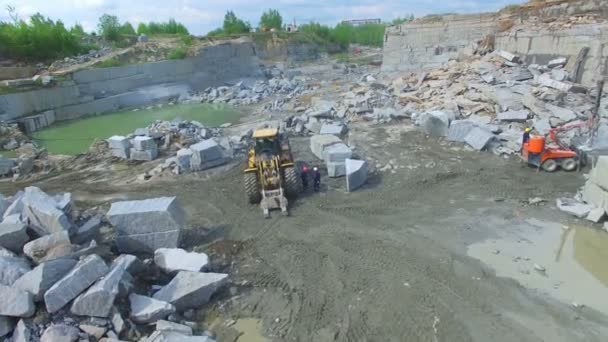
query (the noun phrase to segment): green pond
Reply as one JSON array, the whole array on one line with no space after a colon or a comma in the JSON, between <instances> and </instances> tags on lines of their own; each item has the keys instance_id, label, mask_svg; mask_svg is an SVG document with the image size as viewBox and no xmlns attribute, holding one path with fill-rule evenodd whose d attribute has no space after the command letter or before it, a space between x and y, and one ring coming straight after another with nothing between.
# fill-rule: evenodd
<instances>
[{"instance_id":1,"label":"green pond","mask_svg":"<svg viewBox=\"0 0 608 342\"><path fill-rule=\"evenodd\" d=\"M168 105L135 111L130 110L82 118L58 123L35 133L33 137L38 144L47 148L50 153L73 155L86 152L96 138L105 139L114 135L126 135L133 132L137 128L145 127L156 120L169 120L177 119L198 121L209 127L215 127L228 122L236 122L240 117L241 113L229 106L213 104L179 104L175 105Z\"/></svg>"}]
</instances>

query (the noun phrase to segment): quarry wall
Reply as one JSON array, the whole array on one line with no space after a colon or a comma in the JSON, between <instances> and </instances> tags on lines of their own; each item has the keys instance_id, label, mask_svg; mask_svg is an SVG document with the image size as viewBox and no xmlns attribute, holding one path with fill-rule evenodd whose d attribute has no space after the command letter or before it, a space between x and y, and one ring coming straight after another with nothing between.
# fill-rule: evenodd
<instances>
[{"instance_id":1,"label":"quarry wall","mask_svg":"<svg viewBox=\"0 0 608 342\"><path fill-rule=\"evenodd\" d=\"M55 120L63 120L118 110L124 108L141 106L179 96L192 89L202 89L209 86L216 86L239 78L261 76L260 63L252 42L229 42L208 46L201 49L197 56L180 60L171 60L114 67L82 70L70 75L67 80L59 80L55 86L36 90L0 95L0 120L7 121L51 110L55 111Z\"/></svg>"}]
</instances>

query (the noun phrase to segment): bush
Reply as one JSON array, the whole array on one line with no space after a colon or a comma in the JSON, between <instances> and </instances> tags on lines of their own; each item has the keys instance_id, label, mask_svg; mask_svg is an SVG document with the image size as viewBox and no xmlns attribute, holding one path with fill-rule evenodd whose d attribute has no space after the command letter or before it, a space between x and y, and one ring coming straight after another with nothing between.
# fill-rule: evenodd
<instances>
[{"instance_id":1,"label":"bush","mask_svg":"<svg viewBox=\"0 0 608 342\"><path fill-rule=\"evenodd\" d=\"M260 21L260 28L269 30L272 29L281 30L283 24L282 17L278 10L274 9L269 9L262 14Z\"/></svg>"},{"instance_id":2,"label":"bush","mask_svg":"<svg viewBox=\"0 0 608 342\"><path fill-rule=\"evenodd\" d=\"M119 33L122 35L136 35L136 33L133 27L129 22L126 22L120 26Z\"/></svg>"},{"instance_id":3,"label":"bush","mask_svg":"<svg viewBox=\"0 0 608 342\"><path fill-rule=\"evenodd\" d=\"M187 57L187 53L186 49L179 47L172 50L168 53L167 58L172 60L179 59L183 59Z\"/></svg>"},{"instance_id":4,"label":"bush","mask_svg":"<svg viewBox=\"0 0 608 342\"><path fill-rule=\"evenodd\" d=\"M43 61L51 59L56 59L74 55L80 53L82 50L78 36L67 30L61 21L54 21L39 14L35 14L30 19L28 23L22 20L16 20L12 23L0 22L0 54L8 57L34 61ZM75 30L80 31L81 28Z\"/></svg>"},{"instance_id":5,"label":"bush","mask_svg":"<svg viewBox=\"0 0 608 342\"><path fill-rule=\"evenodd\" d=\"M299 31L312 36L314 41L324 44L337 44L343 50L348 48L350 44L356 44L380 47L383 45L385 25L381 24L371 24L359 26L353 26L347 23L342 23L337 25L333 28L315 23L300 26Z\"/></svg>"},{"instance_id":6,"label":"bush","mask_svg":"<svg viewBox=\"0 0 608 342\"><path fill-rule=\"evenodd\" d=\"M181 37L181 43L185 46L192 46L194 42L194 40L192 36L188 35L185 35Z\"/></svg>"},{"instance_id":7,"label":"bush","mask_svg":"<svg viewBox=\"0 0 608 342\"><path fill-rule=\"evenodd\" d=\"M161 34L180 35L187 35L190 33L187 29L183 24L179 23L173 19L171 19L167 22L158 22L140 23L138 27L137 34L156 35Z\"/></svg>"},{"instance_id":8,"label":"bush","mask_svg":"<svg viewBox=\"0 0 608 342\"><path fill-rule=\"evenodd\" d=\"M224 18L223 27L223 33L228 35L235 34L247 33L251 31L251 26L249 23L237 18L233 11L227 11L227 12Z\"/></svg>"}]
</instances>

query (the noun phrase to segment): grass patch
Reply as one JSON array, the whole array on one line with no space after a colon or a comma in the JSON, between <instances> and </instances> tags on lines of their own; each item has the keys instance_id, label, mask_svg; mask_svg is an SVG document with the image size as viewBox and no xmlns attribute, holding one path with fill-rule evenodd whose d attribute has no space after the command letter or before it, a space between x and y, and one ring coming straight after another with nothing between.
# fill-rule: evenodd
<instances>
[{"instance_id":1,"label":"grass patch","mask_svg":"<svg viewBox=\"0 0 608 342\"><path fill-rule=\"evenodd\" d=\"M94 67L99 68L106 68L122 66L128 64L115 57L100 62L94 65Z\"/></svg>"},{"instance_id":2,"label":"grass patch","mask_svg":"<svg viewBox=\"0 0 608 342\"><path fill-rule=\"evenodd\" d=\"M177 48L171 49L167 55L167 58L171 60L183 59L187 57L187 52L185 48L179 47Z\"/></svg>"}]
</instances>

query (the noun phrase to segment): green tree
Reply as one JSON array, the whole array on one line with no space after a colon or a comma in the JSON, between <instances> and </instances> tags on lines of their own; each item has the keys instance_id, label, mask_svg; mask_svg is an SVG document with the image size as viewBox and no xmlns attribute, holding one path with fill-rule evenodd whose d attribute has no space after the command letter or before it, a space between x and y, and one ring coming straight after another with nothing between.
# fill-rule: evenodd
<instances>
[{"instance_id":1,"label":"green tree","mask_svg":"<svg viewBox=\"0 0 608 342\"><path fill-rule=\"evenodd\" d=\"M234 34L245 33L250 32L251 28L250 24L236 17L235 13L232 11L227 11L227 12L224 18L223 26L223 30L225 34Z\"/></svg>"},{"instance_id":2,"label":"green tree","mask_svg":"<svg viewBox=\"0 0 608 342\"><path fill-rule=\"evenodd\" d=\"M81 25L77 23L71 28L70 32L74 35L81 37L85 36L86 34L82 26L83 25Z\"/></svg>"},{"instance_id":3,"label":"green tree","mask_svg":"<svg viewBox=\"0 0 608 342\"><path fill-rule=\"evenodd\" d=\"M145 23L141 23L138 25L137 32L138 34L143 35L148 35L149 33L149 29L147 24Z\"/></svg>"},{"instance_id":4,"label":"green tree","mask_svg":"<svg viewBox=\"0 0 608 342\"><path fill-rule=\"evenodd\" d=\"M283 22L282 17L278 10L274 9L269 9L263 13L260 20L260 27L266 29L272 29L281 30Z\"/></svg>"},{"instance_id":5,"label":"green tree","mask_svg":"<svg viewBox=\"0 0 608 342\"><path fill-rule=\"evenodd\" d=\"M119 40L120 36L120 32L121 26L117 16L107 14L103 14L99 19L98 28L100 35L107 39L111 41L115 41Z\"/></svg>"},{"instance_id":6,"label":"green tree","mask_svg":"<svg viewBox=\"0 0 608 342\"><path fill-rule=\"evenodd\" d=\"M121 35L136 35L136 33L133 27L129 22L125 22L120 26L120 30L119 31Z\"/></svg>"}]
</instances>

